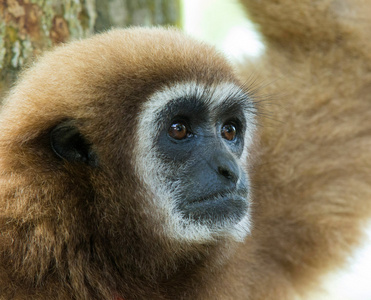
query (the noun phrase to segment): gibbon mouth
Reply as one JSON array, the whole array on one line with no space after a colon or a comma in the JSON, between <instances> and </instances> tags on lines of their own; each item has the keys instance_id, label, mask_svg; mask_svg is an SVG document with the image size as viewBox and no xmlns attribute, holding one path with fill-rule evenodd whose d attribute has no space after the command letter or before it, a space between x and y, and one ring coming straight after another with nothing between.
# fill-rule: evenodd
<instances>
[{"instance_id":1,"label":"gibbon mouth","mask_svg":"<svg viewBox=\"0 0 371 300\"><path fill-rule=\"evenodd\" d=\"M185 218L191 219L200 223L206 222L211 223L226 220L232 220L237 222L241 219L247 214L249 205L247 195L242 196L241 194L229 193L224 194L218 194L199 198L189 201L178 206Z\"/></svg>"},{"instance_id":2,"label":"gibbon mouth","mask_svg":"<svg viewBox=\"0 0 371 300\"><path fill-rule=\"evenodd\" d=\"M246 196L242 196L241 193L235 194L237 193L218 193L204 197L197 198L192 200L188 201L188 204L204 203L218 201L228 201L228 199L234 200L232 199L238 199L244 201L245 201L247 197Z\"/></svg>"}]
</instances>

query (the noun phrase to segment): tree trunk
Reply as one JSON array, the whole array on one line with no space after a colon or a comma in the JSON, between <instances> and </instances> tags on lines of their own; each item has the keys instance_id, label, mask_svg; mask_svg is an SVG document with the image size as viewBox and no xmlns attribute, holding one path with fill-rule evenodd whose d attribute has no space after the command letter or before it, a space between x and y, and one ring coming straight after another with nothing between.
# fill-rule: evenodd
<instances>
[{"instance_id":1,"label":"tree trunk","mask_svg":"<svg viewBox=\"0 0 371 300\"><path fill-rule=\"evenodd\" d=\"M49 0L0 0L0 98L16 78L19 70L44 50L56 44L65 42L72 38L80 38L88 36L95 32L101 32L111 27L135 25L180 25L180 0Z\"/></svg>"},{"instance_id":2,"label":"tree trunk","mask_svg":"<svg viewBox=\"0 0 371 300\"><path fill-rule=\"evenodd\" d=\"M148 26L155 25L171 25L180 26L180 0L107 0L109 1L98 0L96 4L97 10L97 20L94 28L96 32L107 30L112 26L120 27L124 27L132 25Z\"/></svg>"}]
</instances>

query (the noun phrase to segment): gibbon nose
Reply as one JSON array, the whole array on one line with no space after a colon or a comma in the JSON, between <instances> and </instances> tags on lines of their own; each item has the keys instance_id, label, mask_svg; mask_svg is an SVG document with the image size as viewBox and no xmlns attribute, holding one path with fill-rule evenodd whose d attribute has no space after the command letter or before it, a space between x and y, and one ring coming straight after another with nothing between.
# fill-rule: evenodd
<instances>
[{"instance_id":1,"label":"gibbon nose","mask_svg":"<svg viewBox=\"0 0 371 300\"><path fill-rule=\"evenodd\" d=\"M228 153L219 154L220 154L215 156L216 170L219 176L223 178L223 180L227 180L234 185L238 182L239 176L239 169L236 161L233 156Z\"/></svg>"}]
</instances>

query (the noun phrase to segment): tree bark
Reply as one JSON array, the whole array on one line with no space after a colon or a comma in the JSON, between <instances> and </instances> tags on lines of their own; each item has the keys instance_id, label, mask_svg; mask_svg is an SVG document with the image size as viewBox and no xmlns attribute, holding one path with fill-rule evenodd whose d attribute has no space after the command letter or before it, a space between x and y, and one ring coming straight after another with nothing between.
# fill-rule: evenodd
<instances>
[{"instance_id":1,"label":"tree bark","mask_svg":"<svg viewBox=\"0 0 371 300\"><path fill-rule=\"evenodd\" d=\"M96 5L97 7L97 20L94 28L96 32L107 30L112 26L119 27L124 27L132 25L140 26L167 25L180 26L180 0L110 0L106 1L97 1Z\"/></svg>"},{"instance_id":2,"label":"tree bark","mask_svg":"<svg viewBox=\"0 0 371 300\"><path fill-rule=\"evenodd\" d=\"M46 49L56 44L65 42L71 39L87 37L95 32L100 32L116 26L124 27L131 25L141 25L145 26L156 25L171 25L180 26L180 0L48 0L0 0L0 98L15 79L19 71L36 56Z\"/></svg>"}]
</instances>

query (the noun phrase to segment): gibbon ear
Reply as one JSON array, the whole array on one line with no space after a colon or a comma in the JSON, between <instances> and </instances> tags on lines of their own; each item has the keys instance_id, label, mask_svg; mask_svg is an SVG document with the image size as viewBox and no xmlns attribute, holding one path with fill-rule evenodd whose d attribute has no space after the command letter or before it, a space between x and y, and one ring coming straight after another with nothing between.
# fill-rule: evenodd
<instances>
[{"instance_id":1,"label":"gibbon ear","mask_svg":"<svg viewBox=\"0 0 371 300\"><path fill-rule=\"evenodd\" d=\"M73 121L69 120L61 123L52 129L50 136L51 147L56 155L61 158L70 162L79 162L87 164L94 167L97 166L97 158L95 154L92 150L91 145L80 132L76 126Z\"/></svg>"}]
</instances>

